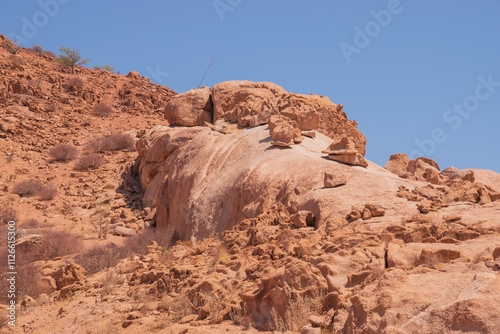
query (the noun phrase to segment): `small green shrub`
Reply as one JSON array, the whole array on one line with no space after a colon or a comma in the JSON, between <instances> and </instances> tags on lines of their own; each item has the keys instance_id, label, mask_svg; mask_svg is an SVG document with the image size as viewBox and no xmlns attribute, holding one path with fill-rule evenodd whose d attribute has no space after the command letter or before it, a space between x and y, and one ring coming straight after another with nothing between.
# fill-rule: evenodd
<instances>
[{"instance_id":1,"label":"small green shrub","mask_svg":"<svg viewBox=\"0 0 500 334\"><path fill-rule=\"evenodd\" d=\"M44 54L44 51L42 47L38 45L33 45L32 49L40 54Z\"/></svg>"},{"instance_id":2,"label":"small green shrub","mask_svg":"<svg viewBox=\"0 0 500 334\"><path fill-rule=\"evenodd\" d=\"M78 50L65 47L61 46L59 50L59 51L63 52L54 60L58 63L64 68L71 68L71 73L74 74L74 70L75 66L80 66L88 63L90 61L86 59L82 59Z\"/></svg>"},{"instance_id":3,"label":"small green shrub","mask_svg":"<svg viewBox=\"0 0 500 334\"><path fill-rule=\"evenodd\" d=\"M101 66L95 65L94 64L93 69L99 70L103 70L107 71L111 73L116 73L114 68L108 65L103 65Z\"/></svg>"}]
</instances>

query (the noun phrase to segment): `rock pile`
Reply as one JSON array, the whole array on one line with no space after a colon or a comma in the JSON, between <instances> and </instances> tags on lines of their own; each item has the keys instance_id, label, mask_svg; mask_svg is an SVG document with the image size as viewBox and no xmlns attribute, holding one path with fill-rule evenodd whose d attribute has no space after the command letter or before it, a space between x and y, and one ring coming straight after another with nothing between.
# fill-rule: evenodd
<instances>
[{"instance_id":1,"label":"rock pile","mask_svg":"<svg viewBox=\"0 0 500 334\"><path fill-rule=\"evenodd\" d=\"M327 150L322 152L328 154L329 159L345 163L351 165L357 165L367 167L368 165L367 161L356 147L356 145L353 139L349 137L343 137L339 141L335 141L329 146Z\"/></svg>"},{"instance_id":2,"label":"rock pile","mask_svg":"<svg viewBox=\"0 0 500 334\"><path fill-rule=\"evenodd\" d=\"M191 126L202 125L206 122L214 124L221 121L236 123L241 127L253 127L270 123L272 115L280 115L279 120L286 121L287 127L282 124L274 134L273 141L279 146L289 146L300 141L300 132L307 136L314 136L313 130L319 131L337 141L349 136L354 149L363 157L365 153L366 139L357 129L357 122L349 121L342 110L343 106L332 103L327 97L289 93L279 86L268 82L229 81L214 85L212 89L205 87L180 94L170 101L165 108L165 115L171 125L182 125Z\"/></svg>"}]
</instances>

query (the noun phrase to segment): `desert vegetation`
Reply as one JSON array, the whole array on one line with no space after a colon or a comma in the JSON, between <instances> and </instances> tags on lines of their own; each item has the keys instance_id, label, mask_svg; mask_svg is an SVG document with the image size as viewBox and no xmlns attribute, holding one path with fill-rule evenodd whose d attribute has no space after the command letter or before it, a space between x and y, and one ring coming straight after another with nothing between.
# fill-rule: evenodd
<instances>
[{"instance_id":1,"label":"desert vegetation","mask_svg":"<svg viewBox=\"0 0 500 334\"><path fill-rule=\"evenodd\" d=\"M74 89L81 89L85 87L85 83L81 78L74 76L76 77L71 77L66 80L67 85Z\"/></svg>"},{"instance_id":2,"label":"desert vegetation","mask_svg":"<svg viewBox=\"0 0 500 334\"><path fill-rule=\"evenodd\" d=\"M52 161L68 162L75 159L76 158L78 154L78 150L74 147L70 145L64 144L60 144L55 146L49 151L49 156L54 160Z\"/></svg>"},{"instance_id":3,"label":"desert vegetation","mask_svg":"<svg viewBox=\"0 0 500 334\"><path fill-rule=\"evenodd\" d=\"M74 169L78 171L86 171L92 169L96 169L103 165L105 161L105 159L101 156L98 154L93 153L80 157L75 164Z\"/></svg>"},{"instance_id":4,"label":"desert vegetation","mask_svg":"<svg viewBox=\"0 0 500 334\"><path fill-rule=\"evenodd\" d=\"M3 207L5 208L0 209L0 226L4 224L6 224L10 221L17 221L18 215L18 211L13 208L7 207Z\"/></svg>"},{"instance_id":5,"label":"desert vegetation","mask_svg":"<svg viewBox=\"0 0 500 334\"><path fill-rule=\"evenodd\" d=\"M40 54L44 54L44 52L43 48L39 45L33 45L32 49L38 53Z\"/></svg>"},{"instance_id":6,"label":"desert vegetation","mask_svg":"<svg viewBox=\"0 0 500 334\"><path fill-rule=\"evenodd\" d=\"M131 134L127 133L118 133L107 136L102 136L94 138L88 141L86 145L86 148L91 151L100 153L104 152L117 151L131 151L135 150L135 141Z\"/></svg>"},{"instance_id":7,"label":"desert vegetation","mask_svg":"<svg viewBox=\"0 0 500 334\"><path fill-rule=\"evenodd\" d=\"M28 180L24 180L16 183L12 189L12 193L16 194L22 197L32 197L36 195L43 189L43 184L38 180L34 179L30 179Z\"/></svg>"},{"instance_id":8,"label":"desert vegetation","mask_svg":"<svg viewBox=\"0 0 500 334\"><path fill-rule=\"evenodd\" d=\"M21 49L21 48L15 38L11 41L12 40L4 40L2 44L3 47L9 52L14 55L19 53Z\"/></svg>"},{"instance_id":9,"label":"desert vegetation","mask_svg":"<svg viewBox=\"0 0 500 334\"><path fill-rule=\"evenodd\" d=\"M93 69L102 70L112 73L114 73L116 72L114 68L109 65L103 65L101 66L95 65L94 64Z\"/></svg>"},{"instance_id":10,"label":"desert vegetation","mask_svg":"<svg viewBox=\"0 0 500 334\"><path fill-rule=\"evenodd\" d=\"M107 117L113 114L113 108L109 105L105 103L101 103L96 105L93 107L93 114L100 117Z\"/></svg>"},{"instance_id":11,"label":"desert vegetation","mask_svg":"<svg viewBox=\"0 0 500 334\"><path fill-rule=\"evenodd\" d=\"M29 197L38 196L42 200L51 200L56 196L58 191L56 185L52 184L43 185L39 180L35 179L30 179L28 180L24 180L16 183L13 188L12 191L13 194L16 194L22 197Z\"/></svg>"},{"instance_id":12,"label":"desert vegetation","mask_svg":"<svg viewBox=\"0 0 500 334\"><path fill-rule=\"evenodd\" d=\"M34 218L28 218L22 222L21 226L26 229L37 229L43 226L41 222L38 219Z\"/></svg>"},{"instance_id":13,"label":"desert vegetation","mask_svg":"<svg viewBox=\"0 0 500 334\"><path fill-rule=\"evenodd\" d=\"M64 68L70 68L72 74L74 74L75 66L80 66L88 63L90 61L87 59L82 59L80 54L78 50L65 47L61 46L59 50L62 53L54 60Z\"/></svg>"},{"instance_id":14,"label":"desert vegetation","mask_svg":"<svg viewBox=\"0 0 500 334\"><path fill-rule=\"evenodd\" d=\"M43 236L41 246L37 252L33 255L36 260L43 260L47 261L59 257L75 254L81 251L82 245L81 237L73 233L65 231L47 231Z\"/></svg>"},{"instance_id":15,"label":"desert vegetation","mask_svg":"<svg viewBox=\"0 0 500 334\"><path fill-rule=\"evenodd\" d=\"M57 186L53 184L48 184L44 186L40 190L36 195L38 196L40 200L44 200L46 201L54 199L58 192Z\"/></svg>"},{"instance_id":16,"label":"desert vegetation","mask_svg":"<svg viewBox=\"0 0 500 334\"><path fill-rule=\"evenodd\" d=\"M57 56L54 53L48 50L44 50L40 45L33 45L32 50L36 52L41 55L45 55L51 58L55 58Z\"/></svg>"}]
</instances>

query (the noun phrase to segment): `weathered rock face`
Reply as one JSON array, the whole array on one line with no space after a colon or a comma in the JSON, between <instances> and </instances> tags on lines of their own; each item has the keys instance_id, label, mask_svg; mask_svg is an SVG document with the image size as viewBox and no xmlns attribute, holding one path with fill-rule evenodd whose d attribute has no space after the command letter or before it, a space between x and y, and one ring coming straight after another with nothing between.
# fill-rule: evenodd
<instances>
[{"instance_id":1,"label":"weathered rock face","mask_svg":"<svg viewBox=\"0 0 500 334\"><path fill-rule=\"evenodd\" d=\"M202 125L206 122L212 122L212 111L213 109L211 95L211 89L208 87L204 87L199 89L194 89L184 93L175 96L166 103L165 110L165 116L170 125L178 125L189 126Z\"/></svg>"},{"instance_id":2,"label":"weathered rock face","mask_svg":"<svg viewBox=\"0 0 500 334\"><path fill-rule=\"evenodd\" d=\"M141 159L139 170L140 178L142 186L145 191L142 201L144 207L155 207L156 196L166 180L168 174L162 167L164 161L176 150L188 142L201 132L209 130L207 128L197 127L189 128L156 126L151 129L137 142L136 146Z\"/></svg>"},{"instance_id":3,"label":"weathered rock face","mask_svg":"<svg viewBox=\"0 0 500 334\"><path fill-rule=\"evenodd\" d=\"M140 172L142 185L145 190L144 205L157 206L157 226L168 230L171 239L196 239L210 237L230 228L243 219L255 217L279 202L298 211L305 210L313 213L316 227L322 224L331 216L344 215L358 202L358 186L367 189L366 197L372 192L397 191L399 178L375 165L362 169L325 159L321 151L331 143L331 139L320 133L314 138L305 137L301 143L285 149L273 146L267 126L260 126L255 128L237 129L230 133L224 134L206 127L155 127L137 142L138 151L141 157ZM350 177L347 187L324 188L324 172ZM410 202L398 199L404 205L412 206Z\"/></svg>"},{"instance_id":4,"label":"weathered rock face","mask_svg":"<svg viewBox=\"0 0 500 334\"><path fill-rule=\"evenodd\" d=\"M344 185L347 183L347 179L345 175L335 175L331 173L325 171L324 176L324 187L329 188L333 188L339 186Z\"/></svg>"},{"instance_id":5,"label":"weathered rock face","mask_svg":"<svg viewBox=\"0 0 500 334\"><path fill-rule=\"evenodd\" d=\"M271 143L277 146L288 147L294 144L302 141L301 132L296 121L294 121L287 117L282 115L274 115L270 117L269 123L270 135L273 141Z\"/></svg>"},{"instance_id":6,"label":"weathered rock face","mask_svg":"<svg viewBox=\"0 0 500 334\"><path fill-rule=\"evenodd\" d=\"M66 266L61 268L57 271L52 274L52 276L56 283L58 291L59 290L80 280L84 279L86 272L84 268L77 264L71 263Z\"/></svg>"},{"instance_id":7,"label":"weathered rock face","mask_svg":"<svg viewBox=\"0 0 500 334\"><path fill-rule=\"evenodd\" d=\"M384 168L397 175L401 177L406 178L410 175L408 171L408 165L410 160L406 154L398 153L399 154L395 154L391 155L390 160L385 164Z\"/></svg>"},{"instance_id":8,"label":"weathered rock face","mask_svg":"<svg viewBox=\"0 0 500 334\"><path fill-rule=\"evenodd\" d=\"M496 177L485 172L440 170L436 162L426 158L411 160L405 155L394 155L384 169L364 159L364 146L344 130L329 138L321 128L321 109L311 107L319 97L296 96L285 92L278 86L268 83L228 82L213 88L214 123L190 127L156 127L147 132L137 143L141 184L145 190L143 205L156 207L156 224L169 241L205 239L190 250L183 249L185 255L213 254L219 263L217 269L189 276L187 272L198 271L198 261L186 255L170 272L145 271L137 282L154 285L152 289L175 291L193 298L204 298L237 287L238 297L224 308L222 319L228 319L231 307L244 307L253 326L262 330L279 329L279 319L290 317L289 311L305 300L321 307L307 321L313 326L328 328L335 332L359 333L384 331L427 332L444 332L466 328L470 332L493 332L499 318L482 304L496 305L498 281L494 279L500 258L497 230L499 193L495 191ZM202 304L197 311L197 319L207 319L210 312ZM491 180L489 184L478 183L476 179Z\"/></svg>"},{"instance_id":9,"label":"weathered rock face","mask_svg":"<svg viewBox=\"0 0 500 334\"><path fill-rule=\"evenodd\" d=\"M466 176L469 173L473 173L474 177L474 181L488 186L496 192L500 192L500 175L497 173L493 171L480 169L465 169L464 172L466 172Z\"/></svg>"},{"instance_id":10,"label":"weathered rock face","mask_svg":"<svg viewBox=\"0 0 500 334\"><path fill-rule=\"evenodd\" d=\"M422 157L410 160L406 154L392 154L389 160L384 167L384 168L401 177L412 180L427 181L438 185L446 179L445 175L441 173L438 164L433 160L428 158ZM439 174L439 176L435 175Z\"/></svg>"}]
</instances>

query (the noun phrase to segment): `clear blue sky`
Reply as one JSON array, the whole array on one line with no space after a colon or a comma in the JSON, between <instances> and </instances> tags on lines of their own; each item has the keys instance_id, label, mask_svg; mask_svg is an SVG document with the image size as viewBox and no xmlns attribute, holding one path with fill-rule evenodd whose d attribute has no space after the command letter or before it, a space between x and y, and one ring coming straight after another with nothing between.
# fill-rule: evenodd
<instances>
[{"instance_id":1,"label":"clear blue sky","mask_svg":"<svg viewBox=\"0 0 500 334\"><path fill-rule=\"evenodd\" d=\"M17 34L23 46L41 45L45 49L56 52L60 45L79 49L82 55L97 65L109 64L124 75L133 69L178 92L186 91L198 85L210 58L219 55L203 85L210 85L227 80L274 81L291 92L322 94L343 105L348 117L357 121L368 141L366 157L383 166L392 153L422 154L435 159L441 167L482 168L500 172L500 38L500 1L434 1L414 0L368 1L220 0L146 1L46 0L36 1L2 0L0 4L0 32L6 35Z\"/></svg>"}]
</instances>

